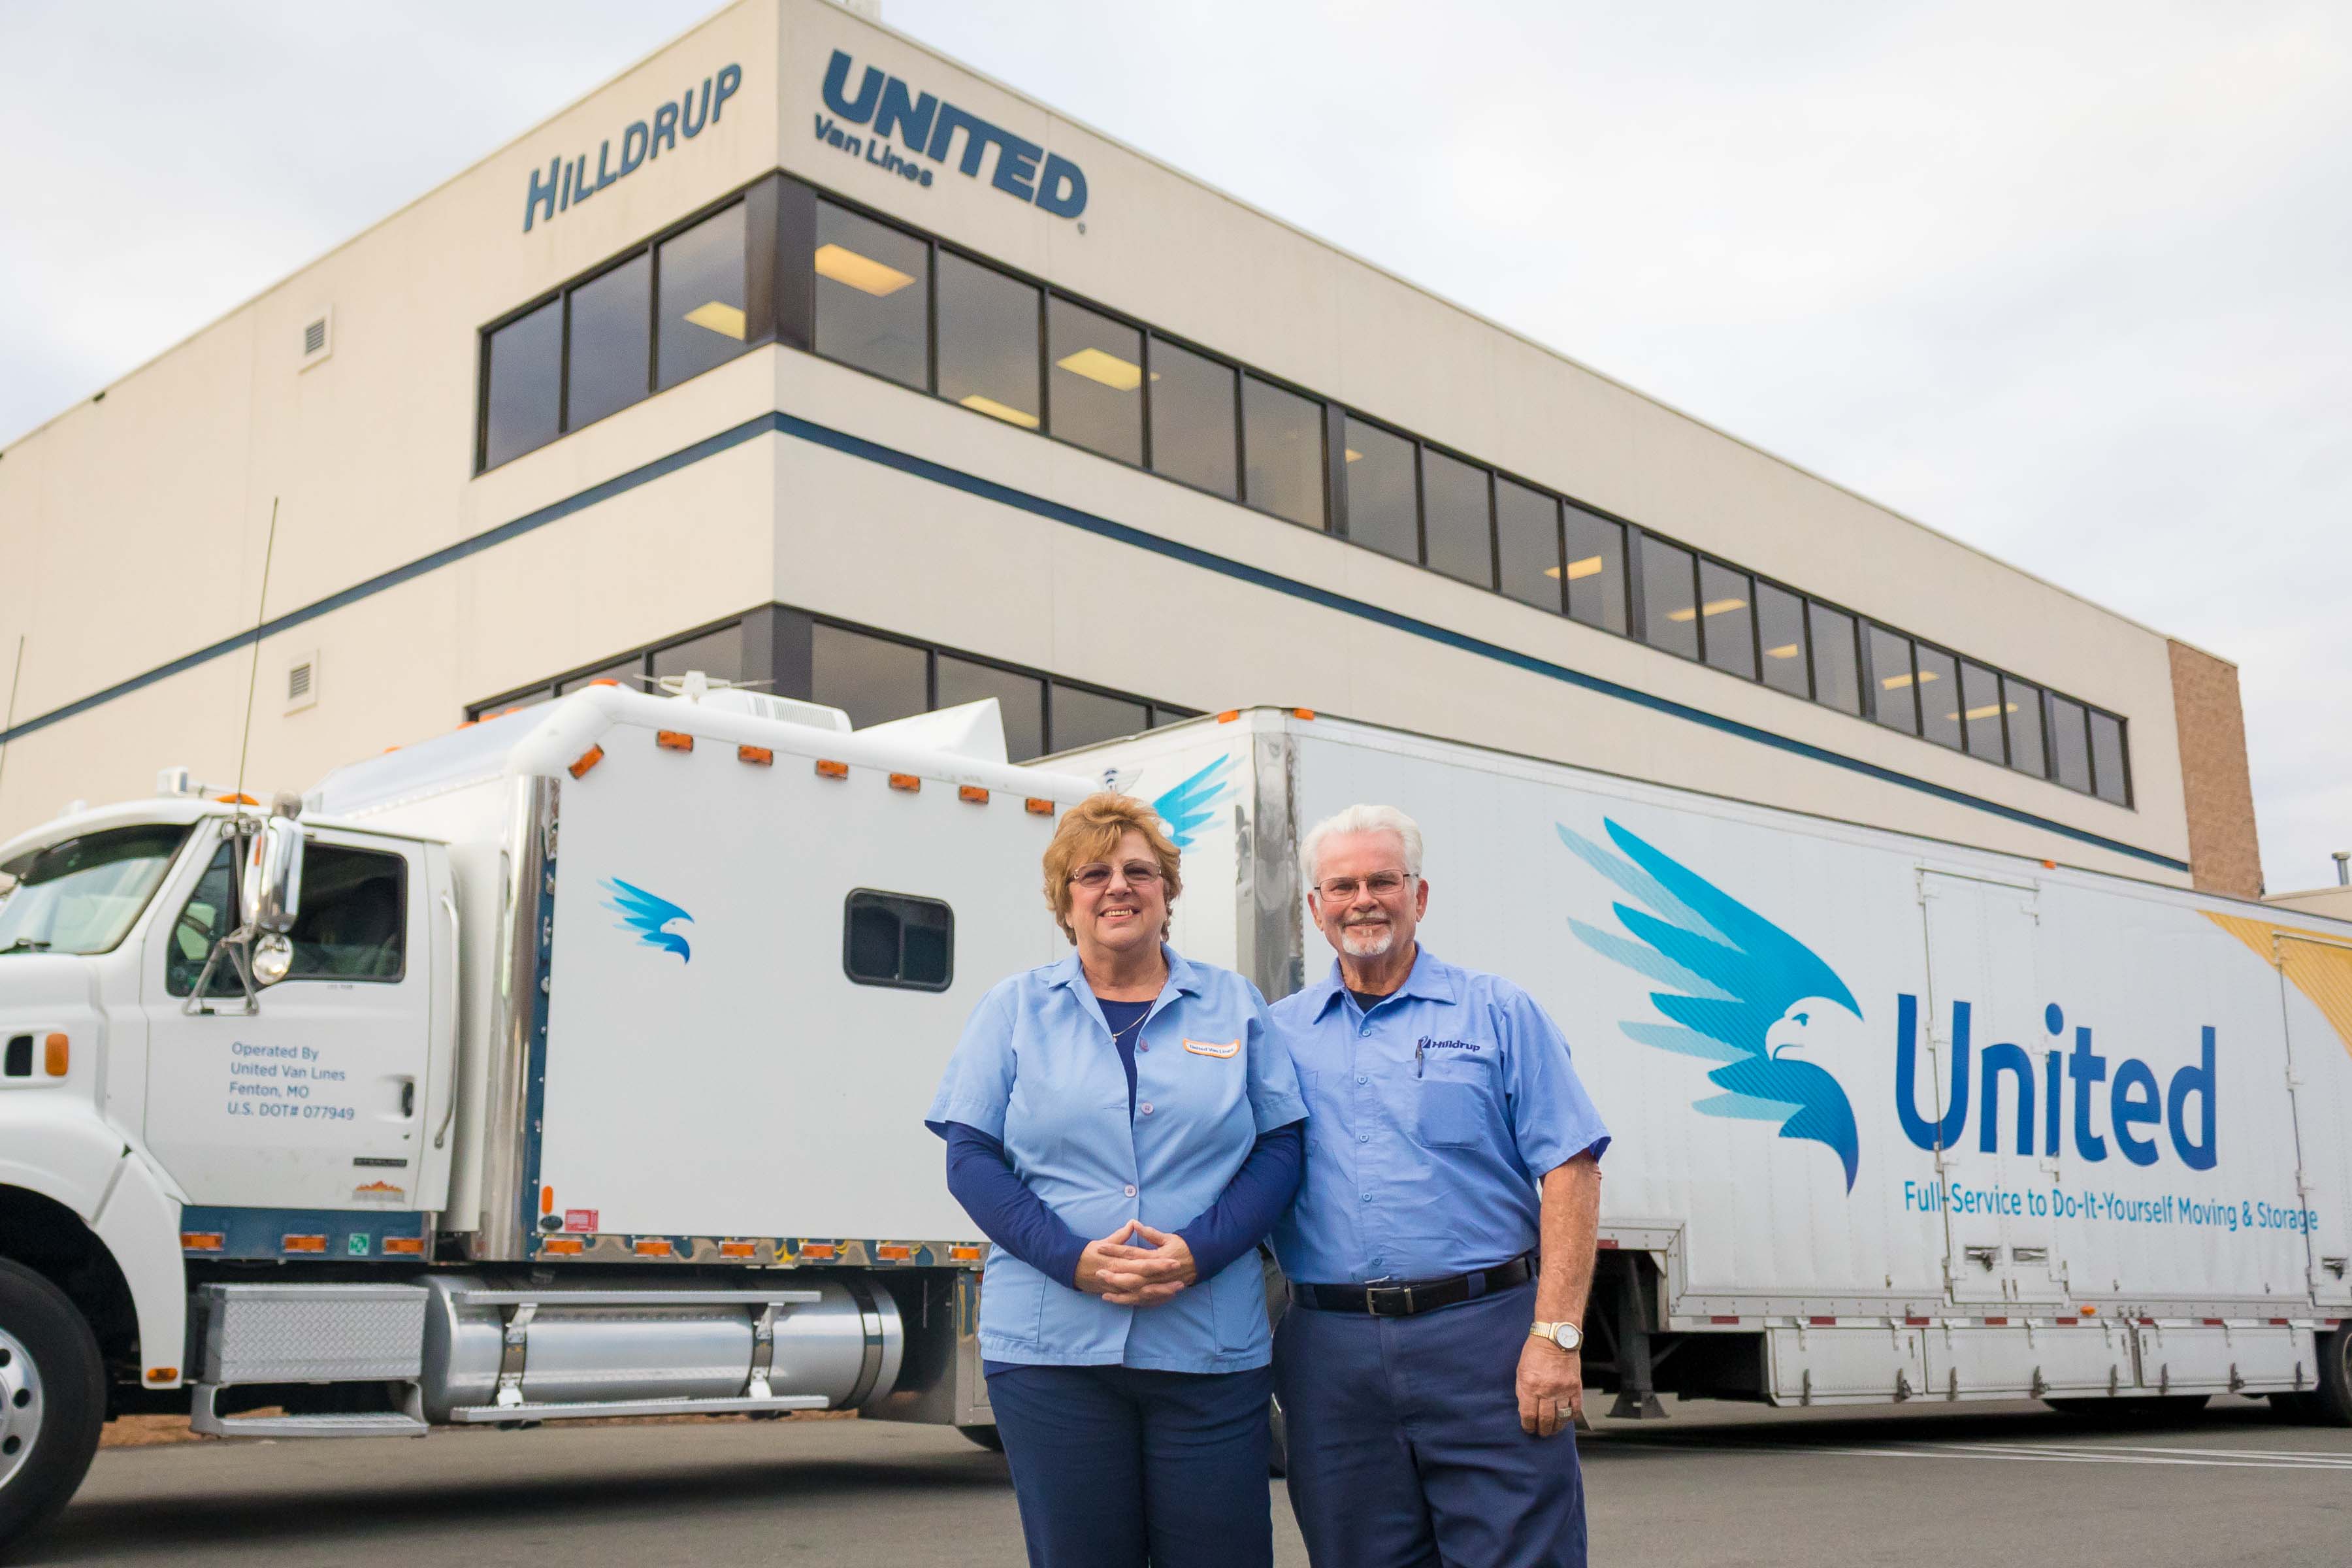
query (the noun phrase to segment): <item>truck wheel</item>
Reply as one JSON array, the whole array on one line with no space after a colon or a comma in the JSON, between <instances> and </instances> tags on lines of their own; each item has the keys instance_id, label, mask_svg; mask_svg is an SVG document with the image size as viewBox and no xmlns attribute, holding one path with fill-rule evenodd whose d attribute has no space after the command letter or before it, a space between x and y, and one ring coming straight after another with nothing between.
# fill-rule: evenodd
<instances>
[{"instance_id":1,"label":"truck wheel","mask_svg":"<svg viewBox=\"0 0 2352 1568\"><path fill-rule=\"evenodd\" d=\"M2319 1371L2315 1398L2315 1418L2337 1426L2352 1426L2352 1326L2346 1326L2318 1339Z\"/></svg>"},{"instance_id":2,"label":"truck wheel","mask_svg":"<svg viewBox=\"0 0 2352 1568\"><path fill-rule=\"evenodd\" d=\"M1000 1431L996 1425L981 1425L960 1426L956 1428L961 1435L975 1445L993 1452L1003 1453L1003 1446Z\"/></svg>"},{"instance_id":3,"label":"truck wheel","mask_svg":"<svg viewBox=\"0 0 2352 1568\"><path fill-rule=\"evenodd\" d=\"M105 1418L106 1394L103 1363L94 1336L74 1304L46 1279L13 1262L0 1258L0 1549L47 1523L61 1510L82 1481L96 1450Z\"/></svg>"}]
</instances>

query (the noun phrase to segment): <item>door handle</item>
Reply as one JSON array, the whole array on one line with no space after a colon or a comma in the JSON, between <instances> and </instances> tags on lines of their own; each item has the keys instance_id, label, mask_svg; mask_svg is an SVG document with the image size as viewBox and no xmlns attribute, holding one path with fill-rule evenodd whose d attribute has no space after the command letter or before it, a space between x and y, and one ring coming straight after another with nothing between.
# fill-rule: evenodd
<instances>
[{"instance_id":1,"label":"door handle","mask_svg":"<svg viewBox=\"0 0 2352 1568\"><path fill-rule=\"evenodd\" d=\"M1996 1268L2000 1255L2000 1248L1996 1246L1971 1246L1964 1247L1964 1254L1969 1260L1979 1265L1990 1273Z\"/></svg>"},{"instance_id":2,"label":"door handle","mask_svg":"<svg viewBox=\"0 0 2352 1568\"><path fill-rule=\"evenodd\" d=\"M457 1071L457 1043L462 1037L461 1015L463 1003L459 968L462 955L462 939L458 910L451 895L445 891L440 896L440 904L448 920L451 934L451 958L449 993L452 998L453 1052L445 1114L433 1140L433 1148L443 1148L456 1112L458 1075Z\"/></svg>"},{"instance_id":3,"label":"door handle","mask_svg":"<svg viewBox=\"0 0 2352 1568\"><path fill-rule=\"evenodd\" d=\"M413 1118L415 1113L415 1084L414 1079L403 1080L401 1090L401 1112L404 1119Z\"/></svg>"}]
</instances>

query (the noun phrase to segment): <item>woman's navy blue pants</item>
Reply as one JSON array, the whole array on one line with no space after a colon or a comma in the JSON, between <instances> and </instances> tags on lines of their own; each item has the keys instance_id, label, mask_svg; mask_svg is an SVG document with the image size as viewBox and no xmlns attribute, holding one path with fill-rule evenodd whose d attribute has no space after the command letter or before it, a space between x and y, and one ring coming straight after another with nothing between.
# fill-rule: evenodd
<instances>
[{"instance_id":1,"label":"woman's navy blue pants","mask_svg":"<svg viewBox=\"0 0 2352 1568\"><path fill-rule=\"evenodd\" d=\"M995 1370L987 1379L990 1399L1010 1465L1031 1568L1272 1568L1268 1407L1273 1386L1270 1368L1201 1374L1109 1366L1020 1366Z\"/></svg>"}]
</instances>

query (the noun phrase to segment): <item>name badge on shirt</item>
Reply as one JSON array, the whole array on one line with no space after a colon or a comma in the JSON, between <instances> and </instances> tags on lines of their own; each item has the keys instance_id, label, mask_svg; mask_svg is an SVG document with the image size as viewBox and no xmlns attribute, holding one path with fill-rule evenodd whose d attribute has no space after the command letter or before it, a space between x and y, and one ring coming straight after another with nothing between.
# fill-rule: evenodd
<instances>
[{"instance_id":1,"label":"name badge on shirt","mask_svg":"<svg viewBox=\"0 0 2352 1568\"><path fill-rule=\"evenodd\" d=\"M1227 1043L1202 1042L1185 1037L1181 1043L1184 1049L1193 1054L1218 1058L1229 1058L1234 1057L1240 1049L1241 1042L1238 1038Z\"/></svg>"}]
</instances>

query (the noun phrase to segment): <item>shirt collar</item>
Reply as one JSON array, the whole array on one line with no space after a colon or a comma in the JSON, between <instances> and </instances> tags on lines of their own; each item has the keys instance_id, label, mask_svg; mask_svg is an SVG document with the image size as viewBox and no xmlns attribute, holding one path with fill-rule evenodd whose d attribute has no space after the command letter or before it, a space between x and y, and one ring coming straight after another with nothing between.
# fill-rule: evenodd
<instances>
[{"instance_id":1,"label":"shirt collar","mask_svg":"<svg viewBox=\"0 0 2352 1568\"><path fill-rule=\"evenodd\" d=\"M1458 998L1453 967L1432 952L1424 943L1419 946L1413 968L1394 995L1450 1004ZM1328 974L1314 986L1305 989L1313 1001L1312 1017L1319 1021L1347 989L1336 955Z\"/></svg>"},{"instance_id":2,"label":"shirt collar","mask_svg":"<svg viewBox=\"0 0 2352 1568\"><path fill-rule=\"evenodd\" d=\"M1202 993L1202 982L1198 970L1171 947L1163 942L1160 951L1169 972L1160 1000L1181 994L1198 995ZM1092 992L1085 985L1083 964L1075 949L1046 970L1046 984L1066 987L1085 999L1091 999Z\"/></svg>"}]
</instances>

